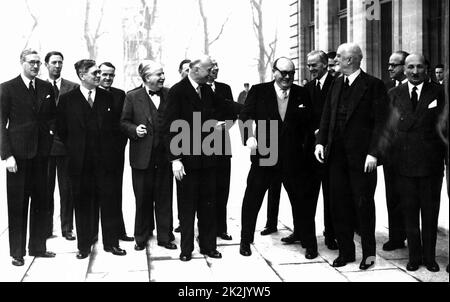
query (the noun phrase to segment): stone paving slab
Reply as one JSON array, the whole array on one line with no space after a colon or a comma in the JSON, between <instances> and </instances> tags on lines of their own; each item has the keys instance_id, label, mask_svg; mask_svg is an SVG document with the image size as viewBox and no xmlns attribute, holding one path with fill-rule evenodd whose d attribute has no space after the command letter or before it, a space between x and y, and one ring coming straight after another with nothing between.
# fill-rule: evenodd
<instances>
[{"instance_id":1,"label":"stone paving slab","mask_svg":"<svg viewBox=\"0 0 450 302\"><path fill-rule=\"evenodd\" d=\"M209 282L213 281L212 273L204 257L194 257L191 261L183 262L178 259L174 260L150 260L150 281L153 282Z\"/></svg>"},{"instance_id":2,"label":"stone paving slab","mask_svg":"<svg viewBox=\"0 0 450 302\"><path fill-rule=\"evenodd\" d=\"M136 271L118 272L96 273L88 274L87 279L86 277L86 282L149 282L149 273L147 269L142 271Z\"/></svg>"},{"instance_id":3,"label":"stone paving slab","mask_svg":"<svg viewBox=\"0 0 450 302\"><path fill-rule=\"evenodd\" d=\"M423 265L418 270L414 272L406 271L406 266L409 260L391 260L389 261L395 265L405 273L423 282L449 282L449 274L445 270L448 263L448 257L436 257L436 261L440 267L440 272L431 272L427 270Z\"/></svg>"},{"instance_id":4,"label":"stone paving slab","mask_svg":"<svg viewBox=\"0 0 450 302\"><path fill-rule=\"evenodd\" d=\"M281 278L285 282L347 282L348 280L338 271L332 267L328 263L318 262L310 262L312 263L295 264L291 264L287 265L283 264L275 264L273 268Z\"/></svg>"},{"instance_id":5,"label":"stone paving slab","mask_svg":"<svg viewBox=\"0 0 450 302\"><path fill-rule=\"evenodd\" d=\"M343 277L344 276L351 282L417 282L417 279L416 279L399 269L380 269L376 270L369 270L365 272L358 271L352 272L347 272L343 273Z\"/></svg>"}]
</instances>

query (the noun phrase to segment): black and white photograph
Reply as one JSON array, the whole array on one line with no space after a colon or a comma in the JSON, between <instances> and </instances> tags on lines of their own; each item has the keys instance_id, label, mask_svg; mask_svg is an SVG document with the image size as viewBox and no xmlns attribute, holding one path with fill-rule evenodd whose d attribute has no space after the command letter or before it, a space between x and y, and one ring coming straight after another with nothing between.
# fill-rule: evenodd
<instances>
[{"instance_id":1,"label":"black and white photograph","mask_svg":"<svg viewBox=\"0 0 450 302\"><path fill-rule=\"evenodd\" d=\"M449 283L449 0L9 0L0 2L0 33L2 66L0 76L0 282L6 284L29 283L106 283L164 285L166 297L188 297L202 299L276 297L294 285L341 283Z\"/></svg>"}]
</instances>

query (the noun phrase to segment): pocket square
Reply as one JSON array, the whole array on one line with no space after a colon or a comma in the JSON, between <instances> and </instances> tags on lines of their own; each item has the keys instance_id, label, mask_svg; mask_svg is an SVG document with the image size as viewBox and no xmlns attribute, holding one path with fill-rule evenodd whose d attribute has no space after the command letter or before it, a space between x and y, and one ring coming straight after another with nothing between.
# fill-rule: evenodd
<instances>
[{"instance_id":1,"label":"pocket square","mask_svg":"<svg viewBox=\"0 0 450 302\"><path fill-rule=\"evenodd\" d=\"M431 109L437 107L437 100L435 100L428 105L428 109Z\"/></svg>"},{"instance_id":2,"label":"pocket square","mask_svg":"<svg viewBox=\"0 0 450 302\"><path fill-rule=\"evenodd\" d=\"M307 107L302 104L297 107L299 108L305 108Z\"/></svg>"},{"instance_id":3,"label":"pocket square","mask_svg":"<svg viewBox=\"0 0 450 302\"><path fill-rule=\"evenodd\" d=\"M49 99L50 97L50 95L47 95L45 99Z\"/></svg>"},{"instance_id":4,"label":"pocket square","mask_svg":"<svg viewBox=\"0 0 450 302\"><path fill-rule=\"evenodd\" d=\"M107 110L108 112L112 110L110 109L109 107Z\"/></svg>"}]
</instances>

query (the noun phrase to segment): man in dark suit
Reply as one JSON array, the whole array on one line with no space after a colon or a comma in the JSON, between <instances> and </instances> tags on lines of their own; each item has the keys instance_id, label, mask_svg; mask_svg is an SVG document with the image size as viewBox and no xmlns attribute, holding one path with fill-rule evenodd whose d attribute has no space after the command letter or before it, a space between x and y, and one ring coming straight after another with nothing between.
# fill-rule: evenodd
<instances>
[{"instance_id":1,"label":"man in dark suit","mask_svg":"<svg viewBox=\"0 0 450 302\"><path fill-rule=\"evenodd\" d=\"M333 82L328 93L321 120L315 153L317 160L323 164L326 159L329 169L329 176L331 212L339 249L339 256L333 262L333 267L340 267L355 261L354 228L354 220L356 215L361 236L363 257L359 267L364 271L375 263L376 248L375 233L375 206L374 197L377 179L377 163L380 156L379 144L388 102L388 98L385 87L382 81L364 73L360 68L360 64L363 57L360 47L353 43L345 43L338 47L336 61L337 70L343 74Z\"/></svg>"},{"instance_id":2,"label":"man in dark suit","mask_svg":"<svg viewBox=\"0 0 450 302\"><path fill-rule=\"evenodd\" d=\"M57 112L57 120L58 132L66 148L69 159L69 171L71 179L73 193L78 245L79 250L76 256L79 259L85 259L90 254L92 244L94 244L98 229L93 223L97 212L96 208L100 207L103 241L104 250L115 255L125 255L126 251L119 248L119 240L117 232L117 204L116 192L113 188L116 184L114 176L117 172L121 149L117 142L116 112L114 112L112 94L98 88L100 80L100 72L94 60L79 60L74 66L81 83L80 87L61 96Z\"/></svg>"},{"instance_id":3,"label":"man in dark suit","mask_svg":"<svg viewBox=\"0 0 450 302\"><path fill-rule=\"evenodd\" d=\"M405 61L405 73L409 82L393 89L389 93L392 107L398 116L394 129L395 137L392 154L394 169L396 173L397 187L404 216L409 250L409 261L405 269L412 271L417 270L422 263L430 271L435 272L439 271L439 266L435 260L435 251L440 200L443 178L445 151L445 144L441 139L437 130L437 126L445 105L444 91L438 84L427 82L425 58L419 54L410 54ZM420 230L420 219L422 224L422 230Z\"/></svg>"},{"instance_id":4,"label":"man in dark suit","mask_svg":"<svg viewBox=\"0 0 450 302\"><path fill-rule=\"evenodd\" d=\"M30 228L28 248L30 256L43 257L55 257L54 253L46 250L48 207L47 194L48 159L53 138L56 107L52 85L37 78L41 64L40 57L36 51L29 49L24 49L20 56L22 71L18 77L1 84L0 89L0 154L2 160L6 160L7 176L7 196L10 254L13 259L11 264L23 267L27 234L28 208L31 198L30 213Z\"/></svg>"},{"instance_id":5,"label":"man in dark suit","mask_svg":"<svg viewBox=\"0 0 450 302\"><path fill-rule=\"evenodd\" d=\"M116 217L118 218L117 226L118 228L117 233L121 241L134 241L134 237L127 236L123 217L122 206L123 173L124 171L124 159L126 145L128 140L126 135L120 132L120 116L124 105L125 93L123 90L113 87L112 86L115 76L115 66L109 62L105 62L99 65L100 72L100 83L99 87L111 93L113 97L113 102L114 112L117 113L115 126L118 132L117 139L117 144L120 148L120 157L119 157L117 173L115 176L116 184L113 188L117 190L115 196L118 198L117 207L118 205ZM98 225L97 221L96 225Z\"/></svg>"},{"instance_id":6,"label":"man in dark suit","mask_svg":"<svg viewBox=\"0 0 450 302\"><path fill-rule=\"evenodd\" d=\"M48 237L52 237L53 231L54 197L56 173L58 177L58 184L60 196L60 215L62 236L67 240L71 241L76 239L73 233L73 218L74 214L73 201L68 170L68 163L66 150L57 133L55 133L49 159L48 172L49 213L48 214ZM58 51L51 51L45 55L45 65L48 70L48 81L52 84L55 95L56 106L58 105L60 96L78 87L80 85L62 78L61 73L64 58L62 53Z\"/></svg>"},{"instance_id":7,"label":"man in dark suit","mask_svg":"<svg viewBox=\"0 0 450 302\"><path fill-rule=\"evenodd\" d=\"M240 92L240 93L238 97L238 103L244 105L246 99L248 94L249 88L249 83L244 83L244 90Z\"/></svg>"},{"instance_id":8,"label":"man in dark suit","mask_svg":"<svg viewBox=\"0 0 450 302\"><path fill-rule=\"evenodd\" d=\"M444 84L445 73L444 66L443 64L437 64L435 67L435 73L436 83L437 83L443 86Z\"/></svg>"},{"instance_id":9,"label":"man in dark suit","mask_svg":"<svg viewBox=\"0 0 450 302\"><path fill-rule=\"evenodd\" d=\"M386 200L388 216L389 240L383 244L383 250L387 251L391 251L405 247L406 234L403 220L403 216L395 182L395 175L389 155L391 151L387 150L385 152L386 156L383 157L383 170L385 182ZM401 85L408 81L404 73L405 59L409 54L404 51L396 51L389 57L388 69L390 77L390 80L385 83L386 88L388 91L393 88Z\"/></svg>"},{"instance_id":10,"label":"man in dark suit","mask_svg":"<svg viewBox=\"0 0 450 302\"><path fill-rule=\"evenodd\" d=\"M307 66L310 72L312 80L305 85L310 95L312 101L313 115L313 128L317 137L319 131L321 118L327 94L334 78L328 71L328 57L324 51L312 51L307 56ZM324 229L325 245L331 250L337 250L336 238L331 216L329 190L329 176L327 165L321 164L314 159L314 150L312 149L310 153L313 164L313 172L310 176L309 180L311 185L308 191L308 204L305 204L304 211L310 211L314 217L321 185L322 183L324 218ZM310 221L312 229L314 221Z\"/></svg>"},{"instance_id":11,"label":"man in dark suit","mask_svg":"<svg viewBox=\"0 0 450 302\"><path fill-rule=\"evenodd\" d=\"M135 250L144 250L154 227L154 212L156 216L157 240L159 245L169 249L177 249L176 245L171 242L175 239L172 230L172 196L173 180L170 164L167 158L167 151L165 147L162 126L163 118L167 105L167 97L168 89L163 87L165 79L163 68L160 64L152 61L145 61L139 65L139 73L144 83L144 87L129 93L126 97L121 119L121 127L130 139L130 163L132 170L133 187L136 199L135 230L134 234L136 241Z\"/></svg>"},{"instance_id":12,"label":"man in dark suit","mask_svg":"<svg viewBox=\"0 0 450 302\"><path fill-rule=\"evenodd\" d=\"M244 123L256 121L256 139L253 135L253 131L246 131L246 127L241 128L242 138L246 145L253 150L251 157L252 164L248 175L247 184L242 207L242 222L240 252L243 256L251 256L250 244L254 241L254 234L257 218L265 193L275 178L280 178L288 194L292 208L294 227L294 233L299 235L306 250L305 257L310 260L318 256L316 236L311 233L311 229L305 227L304 222L314 221L314 217L307 217L311 213L301 212L302 205L306 202L307 177L311 169L307 154L313 139L313 134L311 122L312 114L312 107L309 95L306 89L293 84L295 71L295 66L290 59L282 57L276 60L273 64L274 81L252 86L239 118ZM270 152L266 153L265 147L269 148Z\"/></svg>"},{"instance_id":13,"label":"man in dark suit","mask_svg":"<svg viewBox=\"0 0 450 302\"><path fill-rule=\"evenodd\" d=\"M172 170L181 190L178 201L181 229L181 248L180 261L191 261L194 244L194 222L196 212L198 219L200 253L213 258L222 258L221 253L217 251L216 238L215 200L216 174L216 155L203 147L203 141L211 136L213 132L202 132L201 126L207 123L217 122L223 115L227 101L220 99L219 95L215 94L206 83L213 67L213 62L209 56L203 56L191 61L189 75L169 89L168 101L164 123L169 159L172 163Z\"/></svg>"},{"instance_id":14,"label":"man in dark suit","mask_svg":"<svg viewBox=\"0 0 450 302\"><path fill-rule=\"evenodd\" d=\"M217 155L216 160L216 209L217 231L217 236L224 240L232 240L232 236L227 233L227 205L229 194L231 170L231 154L227 154L225 147L230 140L229 130L224 130L222 138L222 155ZM219 68L217 62L213 59L213 65L214 65L207 83L216 94L229 101L234 102L231 87L227 84L216 81L218 76Z\"/></svg>"}]
</instances>

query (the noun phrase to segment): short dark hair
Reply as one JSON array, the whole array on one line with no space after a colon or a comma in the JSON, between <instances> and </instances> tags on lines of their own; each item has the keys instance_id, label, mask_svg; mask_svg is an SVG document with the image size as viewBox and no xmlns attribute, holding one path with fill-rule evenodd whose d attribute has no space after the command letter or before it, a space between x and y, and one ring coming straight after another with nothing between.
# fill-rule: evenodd
<instances>
[{"instance_id":1,"label":"short dark hair","mask_svg":"<svg viewBox=\"0 0 450 302\"><path fill-rule=\"evenodd\" d=\"M441 68L439 69L444 69L444 65L441 63L440 63L436 65L435 68L436 69Z\"/></svg>"},{"instance_id":2,"label":"short dark hair","mask_svg":"<svg viewBox=\"0 0 450 302\"><path fill-rule=\"evenodd\" d=\"M179 71L181 71L184 64L189 63L191 63L191 60L189 59L185 59L181 61L179 65Z\"/></svg>"},{"instance_id":3,"label":"short dark hair","mask_svg":"<svg viewBox=\"0 0 450 302\"><path fill-rule=\"evenodd\" d=\"M94 60L90 59L82 59L84 60L80 60L74 64L75 69L78 77L81 79L80 74L82 73L86 73L88 69L92 68L91 67L96 65L96 63Z\"/></svg>"},{"instance_id":4,"label":"short dark hair","mask_svg":"<svg viewBox=\"0 0 450 302\"><path fill-rule=\"evenodd\" d=\"M116 67L111 63L109 62L104 62L100 64L99 67L100 68L104 65L110 68L113 68L115 71Z\"/></svg>"},{"instance_id":5,"label":"short dark hair","mask_svg":"<svg viewBox=\"0 0 450 302\"><path fill-rule=\"evenodd\" d=\"M328 66L328 56L324 51L320 50L314 50L307 54L307 57L318 55L319 55L320 60L324 65Z\"/></svg>"},{"instance_id":6,"label":"short dark hair","mask_svg":"<svg viewBox=\"0 0 450 302\"><path fill-rule=\"evenodd\" d=\"M329 59L333 59L335 58L337 54L336 51L331 51L327 53L327 55Z\"/></svg>"},{"instance_id":7,"label":"short dark hair","mask_svg":"<svg viewBox=\"0 0 450 302\"><path fill-rule=\"evenodd\" d=\"M62 53L58 51L52 51L47 53L44 59L45 61L45 63L49 63L49 60L51 56L56 55L61 56L61 57L64 61L64 57Z\"/></svg>"},{"instance_id":8,"label":"short dark hair","mask_svg":"<svg viewBox=\"0 0 450 302\"><path fill-rule=\"evenodd\" d=\"M392 54L398 54L402 56L402 58L401 63L404 64L405 64L406 57L407 58L410 54L408 52L401 50L397 51L396 51Z\"/></svg>"}]
</instances>

